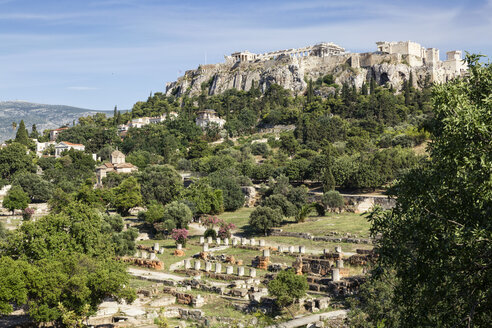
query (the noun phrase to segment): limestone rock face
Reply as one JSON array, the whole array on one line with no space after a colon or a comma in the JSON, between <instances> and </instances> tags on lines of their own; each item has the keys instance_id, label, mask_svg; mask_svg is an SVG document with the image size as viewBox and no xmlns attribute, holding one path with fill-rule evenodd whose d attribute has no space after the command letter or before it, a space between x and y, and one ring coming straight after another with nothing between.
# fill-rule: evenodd
<instances>
[{"instance_id":1,"label":"limestone rock face","mask_svg":"<svg viewBox=\"0 0 492 328\"><path fill-rule=\"evenodd\" d=\"M376 53L364 53L360 54L347 54L323 57L310 56L302 57L289 57L284 56L271 60L201 65L198 69L186 71L177 81L166 84L166 95L173 95L180 96L185 94L200 95L204 86L209 95L220 94L231 88L248 91L254 83L264 92L273 84L278 84L296 94L303 94L307 88L307 81L316 79L331 73L337 84L347 83L360 88L363 83L369 83L372 76L379 85L390 84L396 90L400 90L403 82L413 74L414 87L418 88L428 75L431 82L442 83L461 74L441 67L421 66L411 66L400 56Z\"/></svg>"}]
</instances>

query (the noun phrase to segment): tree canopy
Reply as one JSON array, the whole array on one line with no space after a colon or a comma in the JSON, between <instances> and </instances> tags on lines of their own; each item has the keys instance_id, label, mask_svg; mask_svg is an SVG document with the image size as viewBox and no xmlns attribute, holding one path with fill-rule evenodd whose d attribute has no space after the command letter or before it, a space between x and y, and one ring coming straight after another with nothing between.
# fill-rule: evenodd
<instances>
[{"instance_id":1,"label":"tree canopy","mask_svg":"<svg viewBox=\"0 0 492 328\"><path fill-rule=\"evenodd\" d=\"M492 287L491 283L492 235L492 190L491 186L492 150L492 116L490 96L492 92L492 65L480 64L478 56L467 56L470 72L469 77L434 87L433 94L435 115L432 125L433 142L429 146L430 158L404 176L396 186L397 206L393 211L386 213L378 209L369 216L373 223L372 234L378 236L379 265L375 273L382 277L394 275L391 297L398 319L396 325L400 327L488 327L492 319ZM373 311L375 305L368 304L368 312Z\"/></svg>"}]
</instances>

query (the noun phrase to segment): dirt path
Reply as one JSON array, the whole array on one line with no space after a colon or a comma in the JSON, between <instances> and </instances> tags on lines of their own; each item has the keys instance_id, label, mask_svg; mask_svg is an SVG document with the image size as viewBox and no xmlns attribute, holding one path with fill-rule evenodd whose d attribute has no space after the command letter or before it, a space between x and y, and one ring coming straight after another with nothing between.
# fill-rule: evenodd
<instances>
[{"instance_id":1,"label":"dirt path","mask_svg":"<svg viewBox=\"0 0 492 328\"><path fill-rule=\"evenodd\" d=\"M320 314L316 314L298 318L282 323L267 327L268 328L294 328L307 325L319 321L323 321L328 319L332 319L340 317L346 317L348 310L338 310L334 311Z\"/></svg>"}]
</instances>

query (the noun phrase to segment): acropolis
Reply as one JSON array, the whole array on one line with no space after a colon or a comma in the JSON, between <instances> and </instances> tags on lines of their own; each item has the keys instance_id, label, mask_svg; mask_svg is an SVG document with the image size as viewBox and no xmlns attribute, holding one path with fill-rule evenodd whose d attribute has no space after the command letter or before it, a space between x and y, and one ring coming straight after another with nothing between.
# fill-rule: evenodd
<instances>
[{"instance_id":1,"label":"acropolis","mask_svg":"<svg viewBox=\"0 0 492 328\"><path fill-rule=\"evenodd\" d=\"M301 58L310 56L313 57L324 57L346 55L352 56L352 66L359 66L360 57L366 57L370 54L383 54L396 55L399 61L403 60L411 67L425 66L439 68L443 68L447 70L458 72L466 68L462 61L462 52L458 50L447 51L446 61L441 61L439 57L439 49L435 48L426 48L415 42L411 41L400 41L396 42L380 41L376 42L377 48L376 52L368 53L352 53L348 52L342 47L331 42L327 43L323 42L310 46L280 50L258 54L247 51L249 50L235 52L228 56L224 56L227 63L242 62L256 62L272 60L283 57Z\"/></svg>"}]
</instances>

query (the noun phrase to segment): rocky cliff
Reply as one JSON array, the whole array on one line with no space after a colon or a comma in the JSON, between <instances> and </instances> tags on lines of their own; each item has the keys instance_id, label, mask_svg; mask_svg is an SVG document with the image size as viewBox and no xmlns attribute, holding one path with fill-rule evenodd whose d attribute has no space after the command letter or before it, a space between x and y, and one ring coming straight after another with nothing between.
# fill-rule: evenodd
<instances>
[{"instance_id":1,"label":"rocky cliff","mask_svg":"<svg viewBox=\"0 0 492 328\"><path fill-rule=\"evenodd\" d=\"M263 92L272 84L278 84L291 91L295 94L301 94L306 90L309 79L315 80L319 77L329 74L333 75L336 83L341 85L346 82L359 88L373 77L379 85L383 85L387 83L399 90L403 82L413 75L414 86L418 87L428 75L431 81L441 83L457 76L460 72L451 71L441 66L409 65L410 59L398 54L368 53L361 54L347 54L322 57L310 56L300 57L280 56L275 59L244 62L212 64L199 66L196 70L189 70L175 82L167 83L166 88L166 94L180 96L184 94L199 95L203 90L210 95L219 94L229 89L233 88L246 91L250 89L253 82L257 83Z\"/></svg>"}]
</instances>

